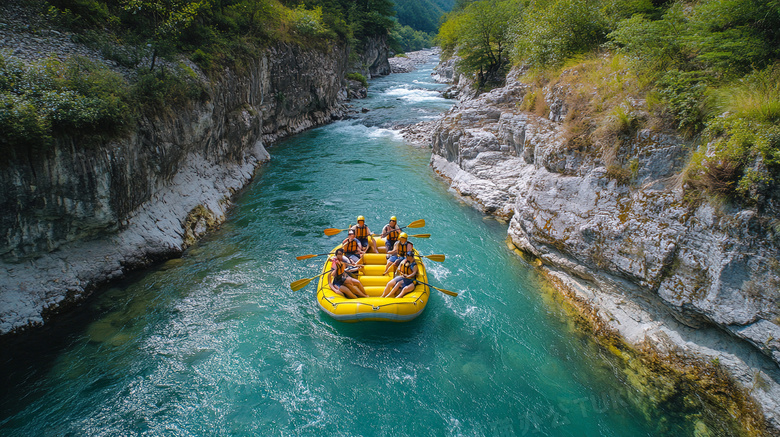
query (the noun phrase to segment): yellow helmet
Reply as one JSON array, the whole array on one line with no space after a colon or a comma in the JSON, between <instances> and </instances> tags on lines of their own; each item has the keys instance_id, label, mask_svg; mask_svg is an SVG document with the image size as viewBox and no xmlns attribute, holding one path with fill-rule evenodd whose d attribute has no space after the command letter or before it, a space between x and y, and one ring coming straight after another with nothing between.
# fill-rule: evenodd
<instances>
[{"instance_id":1,"label":"yellow helmet","mask_svg":"<svg viewBox=\"0 0 780 437\"><path fill-rule=\"evenodd\" d=\"M397 221L397 220L396 216L392 216L390 219L390 221Z\"/></svg>"},{"instance_id":2,"label":"yellow helmet","mask_svg":"<svg viewBox=\"0 0 780 437\"><path fill-rule=\"evenodd\" d=\"M407 239L408 237L407 233L403 232L399 235L399 238Z\"/></svg>"},{"instance_id":3,"label":"yellow helmet","mask_svg":"<svg viewBox=\"0 0 780 437\"><path fill-rule=\"evenodd\" d=\"M364 216L361 215L357 217L357 221L365 221L365 220Z\"/></svg>"}]
</instances>

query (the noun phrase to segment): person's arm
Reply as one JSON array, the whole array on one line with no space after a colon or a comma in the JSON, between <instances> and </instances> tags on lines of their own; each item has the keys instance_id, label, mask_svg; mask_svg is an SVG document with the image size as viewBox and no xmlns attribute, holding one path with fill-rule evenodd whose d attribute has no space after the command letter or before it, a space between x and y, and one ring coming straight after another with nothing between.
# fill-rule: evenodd
<instances>
[{"instance_id":1,"label":"person's arm","mask_svg":"<svg viewBox=\"0 0 780 437\"><path fill-rule=\"evenodd\" d=\"M347 265L351 267L355 267L356 265L349 257L343 256L342 259Z\"/></svg>"},{"instance_id":2,"label":"person's arm","mask_svg":"<svg viewBox=\"0 0 780 437\"><path fill-rule=\"evenodd\" d=\"M329 287L335 292L339 294L341 294L340 290L334 285L333 281L335 274L335 270L330 272L328 280L329 282Z\"/></svg>"}]
</instances>

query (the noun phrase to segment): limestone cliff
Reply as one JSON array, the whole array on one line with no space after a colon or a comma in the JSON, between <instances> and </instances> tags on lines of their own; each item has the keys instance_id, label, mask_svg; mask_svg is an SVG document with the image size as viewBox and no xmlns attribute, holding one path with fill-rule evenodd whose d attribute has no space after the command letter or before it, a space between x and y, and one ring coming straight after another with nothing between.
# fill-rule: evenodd
<instances>
[{"instance_id":1,"label":"limestone cliff","mask_svg":"<svg viewBox=\"0 0 780 437\"><path fill-rule=\"evenodd\" d=\"M351 71L360 72L364 77L369 78L391 74L390 64L388 60L389 48L387 44L387 35L384 35L366 39L354 54L355 61L351 64Z\"/></svg>"},{"instance_id":2,"label":"limestone cliff","mask_svg":"<svg viewBox=\"0 0 780 437\"><path fill-rule=\"evenodd\" d=\"M517 70L510 75L506 85L473 99L464 98L435 125L432 134L432 166L461 194L485 212L510 220L508 235L513 245L529 256L572 299L593 314L598 323L617 333L637 349L649 348L661 354L677 354L721 366L760 404L771 428L780 429L780 311L777 304L780 285L779 241L771 223L777 219L776 213L685 201L679 178L691 149L675 134L640 129L626 146L616 151L615 161L630 163L632 173L629 181L612 175L602 157L586 153L566 141L562 121L567 115L566 90L549 87L543 91L549 111L541 116L518 109L530 86L520 83Z\"/></svg>"},{"instance_id":3,"label":"limestone cliff","mask_svg":"<svg viewBox=\"0 0 780 437\"><path fill-rule=\"evenodd\" d=\"M82 300L99 285L160 258L178 254L210 228L223 221L232 195L249 182L258 164L271 159L263 144L341 116L347 111L345 84L348 62L346 45L323 51L280 44L269 49L240 76L226 70L217 80L206 83L209 98L177 112L144 117L131 135L99 146L85 146L74 141L59 141L45 157L12 162L0 168L0 226L0 334L43 322L48 316Z\"/></svg>"}]
</instances>

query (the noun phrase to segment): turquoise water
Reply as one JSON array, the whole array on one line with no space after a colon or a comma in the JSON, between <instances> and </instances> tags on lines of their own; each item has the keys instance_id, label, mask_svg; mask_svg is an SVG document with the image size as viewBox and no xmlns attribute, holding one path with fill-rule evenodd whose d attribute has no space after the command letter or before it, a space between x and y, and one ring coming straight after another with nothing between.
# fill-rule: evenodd
<instances>
[{"instance_id":1,"label":"turquoise water","mask_svg":"<svg viewBox=\"0 0 780 437\"><path fill-rule=\"evenodd\" d=\"M5 349L3 391L0 397L0 434L14 436L64 435L85 436L147 435L151 436L348 435L494 436L499 435L596 436L691 435L694 425L671 412L653 411L650 416L663 418L663 428L633 406L643 396L627 386L606 355L587 337L572 330L563 312L545 299L532 269L505 247L506 225L487 219L457 199L427 166L431 152L405 145L391 126L431 117L451 106L434 91L443 87L429 82L430 64L418 72L373 80L370 99L357 103L372 110L358 117L309 131L270 148L273 159L239 197L226 225L176 259L134 276L94 297L78 312ZM455 298L435 292L420 318L405 324L381 323L341 324L320 312L314 299L315 281L299 292L289 291L291 281L316 275L324 259L294 260L297 255L328 252L344 235L329 238L321 232L328 227L345 228L360 214L375 233L394 214L401 225L424 218L428 225L414 233L431 233L432 238L414 240L422 254L444 253L445 263L426 262L432 284L461 294Z\"/></svg>"}]
</instances>

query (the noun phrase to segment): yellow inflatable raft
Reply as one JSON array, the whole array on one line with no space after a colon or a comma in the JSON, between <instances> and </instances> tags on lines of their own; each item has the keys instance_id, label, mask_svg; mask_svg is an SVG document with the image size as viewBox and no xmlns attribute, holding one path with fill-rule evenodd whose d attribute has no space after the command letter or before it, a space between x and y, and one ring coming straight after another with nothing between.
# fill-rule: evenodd
<instances>
[{"instance_id":1,"label":"yellow inflatable raft","mask_svg":"<svg viewBox=\"0 0 780 437\"><path fill-rule=\"evenodd\" d=\"M404 322L414 319L423 312L429 299L430 293L429 287L418 283L415 289L401 298L382 298L381 296L387 283L392 279L391 275L382 276L386 263L386 253L367 253L364 256L365 274L361 274L359 278L369 296L368 298L349 299L335 293L329 286L329 274L324 274L320 277L317 293L317 301L322 310L335 319L344 322L381 321ZM427 274L421 258L417 256L418 272L417 280L427 283ZM323 274L331 269L330 259L341 244L332 250L323 267ZM381 252L385 251L384 240L376 238L377 246ZM415 254L419 254L415 248Z\"/></svg>"}]
</instances>

